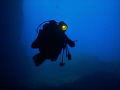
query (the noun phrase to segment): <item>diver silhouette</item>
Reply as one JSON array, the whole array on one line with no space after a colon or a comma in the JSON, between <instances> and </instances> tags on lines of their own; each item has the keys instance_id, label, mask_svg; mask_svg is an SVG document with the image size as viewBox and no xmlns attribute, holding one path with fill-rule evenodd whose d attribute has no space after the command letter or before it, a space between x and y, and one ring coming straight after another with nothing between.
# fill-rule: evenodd
<instances>
[{"instance_id":1,"label":"diver silhouette","mask_svg":"<svg viewBox=\"0 0 120 90\"><path fill-rule=\"evenodd\" d=\"M46 21L42 23L38 26L37 31L38 35L34 42L32 43L31 48L35 49L38 48L40 52L41 53L39 53L34 56L33 55L33 59L36 67L37 66L38 66L42 64L46 59L50 59L52 61L56 61L58 57L61 52L62 48L64 52L65 47L67 50L67 47L68 49L67 44L71 47L75 47L75 45L74 41L70 40L65 33L65 32L67 29L67 25L62 21L61 20L58 24L56 21L52 20L49 21ZM68 56L69 54L68 60L71 60L71 56L68 50ZM42 24L44 24L43 27L43 29L40 29L39 28ZM64 64L62 59L62 63L61 61L60 66L63 66ZM38 33L38 28L39 30L39 31ZM47 22L49 23L46 23Z\"/></svg>"}]
</instances>

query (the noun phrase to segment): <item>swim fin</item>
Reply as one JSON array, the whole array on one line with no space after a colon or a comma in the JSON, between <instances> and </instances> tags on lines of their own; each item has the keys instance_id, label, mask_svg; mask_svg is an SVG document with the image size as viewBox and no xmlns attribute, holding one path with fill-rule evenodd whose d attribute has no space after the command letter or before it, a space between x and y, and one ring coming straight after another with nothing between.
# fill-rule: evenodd
<instances>
[{"instance_id":1,"label":"swim fin","mask_svg":"<svg viewBox=\"0 0 120 90\"><path fill-rule=\"evenodd\" d=\"M42 63L47 59L43 57L45 56L43 56L39 53L37 54L34 56L33 55L33 59L36 67L37 66L38 66L42 64Z\"/></svg>"}]
</instances>

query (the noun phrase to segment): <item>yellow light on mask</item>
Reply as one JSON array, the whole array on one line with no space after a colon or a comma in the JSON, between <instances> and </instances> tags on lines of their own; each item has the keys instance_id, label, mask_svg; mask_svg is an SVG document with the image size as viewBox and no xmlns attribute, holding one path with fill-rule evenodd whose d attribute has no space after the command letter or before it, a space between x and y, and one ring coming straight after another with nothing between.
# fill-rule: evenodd
<instances>
[{"instance_id":1,"label":"yellow light on mask","mask_svg":"<svg viewBox=\"0 0 120 90\"><path fill-rule=\"evenodd\" d=\"M63 25L62 28L62 30L66 31L67 30L67 26L65 25Z\"/></svg>"}]
</instances>

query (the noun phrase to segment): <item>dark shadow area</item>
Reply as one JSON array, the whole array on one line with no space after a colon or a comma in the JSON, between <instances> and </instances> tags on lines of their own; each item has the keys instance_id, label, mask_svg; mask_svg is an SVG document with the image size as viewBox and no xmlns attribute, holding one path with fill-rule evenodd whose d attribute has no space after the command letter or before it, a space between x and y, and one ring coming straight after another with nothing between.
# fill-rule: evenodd
<instances>
[{"instance_id":1,"label":"dark shadow area","mask_svg":"<svg viewBox=\"0 0 120 90\"><path fill-rule=\"evenodd\" d=\"M10 82L12 81L8 79L9 80L4 80L2 81L6 84L1 84L0 88L1 87L2 89L0 90L10 90L8 89L17 90L119 90L120 88L120 77L119 77L112 73L106 72L97 72L95 73L87 76L83 76L85 77L79 79L76 81L72 83L65 84L60 87L46 87L35 89L26 88L20 85L14 81Z\"/></svg>"},{"instance_id":2,"label":"dark shadow area","mask_svg":"<svg viewBox=\"0 0 120 90\"><path fill-rule=\"evenodd\" d=\"M80 75L80 78L75 81L71 83L67 83L60 86L62 87L47 87L36 89L37 90L50 90L48 89L53 90L120 90L120 62L119 60L105 61L107 62L99 60L99 58L91 54L87 53L83 53L79 55L79 58L77 57L80 61L78 61L75 65L77 66L72 65L70 70L74 73L78 73L76 74ZM73 71L72 67L76 68L77 69L73 69L77 71Z\"/></svg>"},{"instance_id":3,"label":"dark shadow area","mask_svg":"<svg viewBox=\"0 0 120 90\"><path fill-rule=\"evenodd\" d=\"M105 72L96 72L96 73L89 75L83 77L72 83L65 84L60 87L49 87L37 89L35 90L120 90L120 77L119 77L113 73Z\"/></svg>"},{"instance_id":4,"label":"dark shadow area","mask_svg":"<svg viewBox=\"0 0 120 90\"><path fill-rule=\"evenodd\" d=\"M119 84L120 86L120 77L119 77L113 73L105 72L97 72L91 75L85 76L82 78L78 80L73 83L64 85L63 86L67 88L73 88L71 89L70 90L74 89L79 90L119 90L120 88Z\"/></svg>"},{"instance_id":5,"label":"dark shadow area","mask_svg":"<svg viewBox=\"0 0 120 90\"><path fill-rule=\"evenodd\" d=\"M24 77L25 78L24 74L27 73L24 71L22 71L28 68L25 68L27 58L26 55L26 50L22 43L20 41L20 37L22 32L23 26L23 0L0 0L0 33L0 82L2 86L0 86L0 89L3 90L8 90L10 89L15 90L19 90L18 87L22 87L17 84L16 78ZM13 89L16 87L17 87L17 89ZM23 90L22 88L21 90Z\"/></svg>"},{"instance_id":6,"label":"dark shadow area","mask_svg":"<svg viewBox=\"0 0 120 90\"><path fill-rule=\"evenodd\" d=\"M3 90L26 90L28 89L19 84L15 81L12 79L10 79L5 77L5 78L0 79L0 89Z\"/></svg>"}]
</instances>

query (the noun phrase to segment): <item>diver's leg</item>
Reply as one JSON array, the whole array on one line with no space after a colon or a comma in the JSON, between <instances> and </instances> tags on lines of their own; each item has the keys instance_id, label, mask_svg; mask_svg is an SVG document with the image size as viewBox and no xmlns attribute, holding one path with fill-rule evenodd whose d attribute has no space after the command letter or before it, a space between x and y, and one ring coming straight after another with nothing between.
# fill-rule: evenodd
<instances>
[{"instance_id":1,"label":"diver's leg","mask_svg":"<svg viewBox=\"0 0 120 90\"><path fill-rule=\"evenodd\" d=\"M40 65L46 60L45 56L40 53L36 54L34 57L33 55L33 61L34 59L35 66L39 66Z\"/></svg>"}]
</instances>

